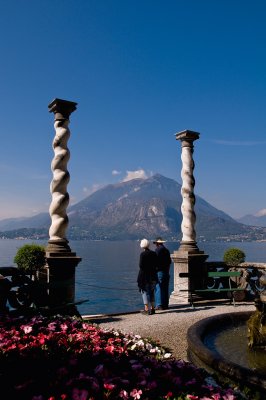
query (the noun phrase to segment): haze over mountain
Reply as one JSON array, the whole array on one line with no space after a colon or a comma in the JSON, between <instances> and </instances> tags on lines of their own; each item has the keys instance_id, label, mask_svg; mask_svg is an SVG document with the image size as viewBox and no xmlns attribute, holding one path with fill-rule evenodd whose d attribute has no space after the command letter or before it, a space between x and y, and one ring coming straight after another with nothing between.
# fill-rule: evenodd
<instances>
[{"instance_id":1,"label":"haze over mountain","mask_svg":"<svg viewBox=\"0 0 266 400\"><path fill-rule=\"evenodd\" d=\"M254 215L250 214L244 216L238 219L237 221L244 224L249 225L261 227L266 227L266 209L262 209L264 210L261 210Z\"/></svg>"},{"instance_id":2,"label":"haze over mountain","mask_svg":"<svg viewBox=\"0 0 266 400\"><path fill-rule=\"evenodd\" d=\"M108 185L100 189L78 203L68 208L69 224L67 235L69 239L108 239L112 240L137 239L144 237L152 238L161 235L168 239L181 239L180 231L182 218L181 209L182 198L181 193L181 184L173 180L157 174L147 179L135 179L121 183ZM217 209L200 197L196 196L195 212L197 217L196 224L197 237L203 239L213 239L235 235L241 235L250 238L254 233L261 234L265 231L241 224L222 211ZM50 215L43 213L30 218L4 220L0 221L0 230L5 231L26 228L30 231L32 229L39 229L47 232L50 225Z\"/></svg>"}]
</instances>

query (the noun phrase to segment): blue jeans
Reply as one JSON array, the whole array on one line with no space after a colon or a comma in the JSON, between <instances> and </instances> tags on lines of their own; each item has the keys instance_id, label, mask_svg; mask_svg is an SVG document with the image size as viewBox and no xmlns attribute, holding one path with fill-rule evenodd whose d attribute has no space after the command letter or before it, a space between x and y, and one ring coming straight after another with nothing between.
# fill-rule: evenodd
<instances>
[{"instance_id":1,"label":"blue jeans","mask_svg":"<svg viewBox=\"0 0 266 400\"><path fill-rule=\"evenodd\" d=\"M148 305L150 309L152 303L154 303L154 294L156 283L157 282L150 282L152 283L147 283L145 286L145 290L141 290L142 297L144 305Z\"/></svg>"},{"instance_id":2,"label":"blue jeans","mask_svg":"<svg viewBox=\"0 0 266 400\"><path fill-rule=\"evenodd\" d=\"M157 274L158 278L158 282L155 289L155 303L156 307L160 306L164 308L167 308L169 304L169 282L170 276L168 272L158 271Z\"/></svg>"}]
</instances>

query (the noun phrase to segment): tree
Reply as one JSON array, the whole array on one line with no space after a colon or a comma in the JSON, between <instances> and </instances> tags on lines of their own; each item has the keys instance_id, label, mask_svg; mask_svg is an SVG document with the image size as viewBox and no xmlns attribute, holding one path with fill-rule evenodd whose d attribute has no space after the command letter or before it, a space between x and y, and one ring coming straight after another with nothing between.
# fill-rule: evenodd
<instances>
[{"instance_id":1,"label":"tree","mask_svg":"<svg viewBox=\"0 0 266 400\"><path fill-rule=\"evenodd\" d=\"M237 248L230 248L224 252L223 261L229 266L236 266L245 261L245 257L246 257L245 253L241 250Z\"/></svg>"},{"instance_id":2,"label":"tree","mask_svg":"<svg viewBox=\"0 0 266 400\"><path fill-rule=\"evenodd\" d=\"M43 267L46 263L45 251L45 247L40 245L32 244L26 244L18 249L18 250L15 257L14 258L14 262L17 264L18 268L31 275L35 275L38 270Z\"/></svg>"}]
</instances>

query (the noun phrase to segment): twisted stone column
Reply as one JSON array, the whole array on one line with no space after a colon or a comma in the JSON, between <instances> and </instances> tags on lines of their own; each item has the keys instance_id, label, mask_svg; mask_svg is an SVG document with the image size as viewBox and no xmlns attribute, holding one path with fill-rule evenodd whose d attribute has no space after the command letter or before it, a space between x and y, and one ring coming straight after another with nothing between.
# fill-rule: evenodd
<instances>
[{"instance_id":1,"label":"twisted stone column","mask_svg":"<svg viewBox=\"0 0 266 400\"><path fill-rule=\"evenodd\" d=\"M194 211L195 199L194 191L195 181L193 174L194 167L193 152L194 147L193 142L199 138L199 134L196 132L186 130L176 134L176 139L181 141L182 145L182 151L181 155L182 165L181 175L182 179L182 189L181 187L182 202L181 209L183 218L181 226L182 236L181 247L186 249L197 250L196 239L195 225L196 219L196 215Z\"/></svg>"},{"instance_id":2,"label":"twisted stone column","mask_svg":"<svg viewBox=\"0 0 266 400\"><path fill-rule=\"evenodd\" d=\"M49 243L55 247L57 247L57 250L61 249L62 251L69 250L66 237L66 232L68 225L68 217L66 211L69 201L69 195L67 191L67 187L70 177L67 166L70 157L70 153L67 144L70 135L70 131L68 127L70 114L76 109L76 103L58 99L56 99L48 106L50 111L54 113L55 117L55 121L54 125L55 131L55 137L53 141L54 157L51 164L51 169L53 174L53 178L50 187L52 198L51 204L49 210L51 218L51 225L49 231Z\"/></svg>"},{"instance_id":3,"label":"twisted stone column","mask_svg":"<svg viewBox=\"0 0 266 400\"><path fill-rule=\"evenodd\" d=\"M78 314L75 304L75 271L76 267L81 260L75 253L71 251L66 238L66 232L68 225L68 217L66 211L69 201L69 195L67 191L67 187L70 177L69 173L67 169L67 164L70 157L70 153L67 144L70 135L69 124L69 116L76 108L77 103L59 99L56 99L48 105L49 111L54 113L55 117L55 121L54 125L55 131L55 137L53 141L54 157L51 164L51 169L53 174L53 178L50 187L52 198L50 207L51 225L49 231L49 240L46 249L46 254L47 266L43 273L41 280L46 283L48 298L48 305L51 313L55 312L71 314Z\"/></svg>"},{"instance_id":4,"label":"twisted stone column","mask_svg":"<svg viewBox=\"0 0 266 400\"><path fill-rule=\"evenodd\" d=\"M195 201L194 189L195 181L193 174L194 167L193 152L194 147L193 142L199 138L199 133L187 130L176 133L176 139L181 141L182 149L181 157L182 163L181 178L182 176L182 186L181 190L182 200L181 210L182 214L182 221L181 226L182 238L179 249L172 254L171 257L174 263L174 290L170 297L170 303L188 303L190 298L190 290L196 287L201 288L203 284L205 272L205 261L209 256L203 252L199 250L196 241L196 234L195 229L196 215L194 211Z\"/></svg>"}]
</instances>

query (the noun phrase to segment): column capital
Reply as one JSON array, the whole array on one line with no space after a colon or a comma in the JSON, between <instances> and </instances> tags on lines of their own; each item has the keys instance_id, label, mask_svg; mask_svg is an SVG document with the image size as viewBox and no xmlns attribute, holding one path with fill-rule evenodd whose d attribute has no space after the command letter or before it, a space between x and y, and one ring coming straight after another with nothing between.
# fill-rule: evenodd
<instances>
[{"instance_id":1,"label":"column capital","mask_svg":"<svg viewBox=\"0 0 266 400\"><path fill-rule=\"evenodd\" d=\"M185 131L178 132L175 134L176 140L178 140L192 142L195 140L199 139L200 134L197 132L189 130L183 130Z\"/></svg>"},{"instance_id":2,"label":"column capital","mask_svg":"<svg viewBox=\"0 0 266 400\"><path fill-rule=\"evenodd\" d=\"M53 112L55 116L55 120L62 120L69 119L70 114L76 110L77 103L69 101L56 98L48 105L49 111L49 112Z\"/></svg>"}]
</instances>

